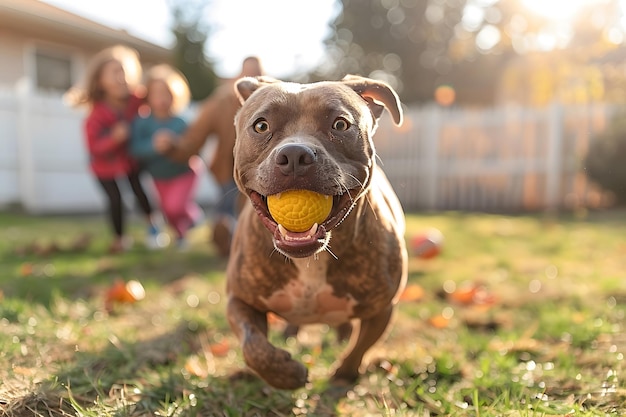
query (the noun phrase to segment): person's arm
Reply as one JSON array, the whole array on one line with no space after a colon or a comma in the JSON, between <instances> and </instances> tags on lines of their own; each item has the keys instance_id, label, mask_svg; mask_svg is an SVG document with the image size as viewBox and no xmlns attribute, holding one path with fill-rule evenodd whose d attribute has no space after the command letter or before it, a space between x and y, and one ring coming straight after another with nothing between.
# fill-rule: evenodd
<instances>
[{"instance_id":1,"label":"person's arm","mask_svg":"<svg viewBox=\"0 0 626 417\"><path fill-rule=\"evenodd\" d=\"M113 126L109 126L105 116L100 114L96 108L88 117L85 123L85 129L89 151L92 154L97 156L104 155L115 151L126 142L130 133L130 129L126 123L122 121L116 122Z\"/></svg>"},{"instance_id":2,"label":"person's arm","mask_svg":"<svg viewBox=\"0 0 626 417\"><path fill-rule=\"evenodd\" d=\"M215 128L215 119L218 114L219 110L216 105L216 101L208 99L201 107L193 122L188 127L178 138L172 138L169 148L165 154L172 159L181 162L185 162L193 155L197 154L205 143L208 136L214 132Z\"/></svg>"}]
</instances>

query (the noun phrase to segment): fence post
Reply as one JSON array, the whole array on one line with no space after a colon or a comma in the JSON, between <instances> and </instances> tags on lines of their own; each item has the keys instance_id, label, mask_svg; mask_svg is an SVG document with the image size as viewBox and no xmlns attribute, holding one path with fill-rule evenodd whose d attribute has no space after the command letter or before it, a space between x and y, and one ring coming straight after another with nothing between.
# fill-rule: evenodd
<instances>
[{"instance_id":1,"label":"fence post","mask_svg":"<svg viewBox=\"0 0 626 417\"><path fill-rule=\"evenodd\" d=\"M547 211L555 211L559 208L561 201L560 202L561 181L563 161L563 136L564 132L563 125L563 106L559 103L555 102L551 104L548 116L548 138L546 161L546 176L545 203Z\"/></svg>"},{"instance_id":2,"label":"fence post","mask_svg":"<svg viewBox=\"0 0 626 417\"><path fill-rule=\"evenodd\" d=\"M437 193L439 185L438 165L439 157L439 144L441 125L441 108L431 104L424 113L424 124L423 157L422 162L424 165L424 202L426 210L437 210Z\"/></svg>"}]
</instances>

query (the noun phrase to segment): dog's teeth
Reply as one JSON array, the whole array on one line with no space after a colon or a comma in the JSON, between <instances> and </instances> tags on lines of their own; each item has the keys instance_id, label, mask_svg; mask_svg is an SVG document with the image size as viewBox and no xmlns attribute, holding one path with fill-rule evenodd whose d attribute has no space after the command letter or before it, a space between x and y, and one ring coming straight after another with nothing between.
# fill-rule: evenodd
<instances>
[{"instance_id":1,"label":"dog's teeth","mask_svg":"<svg viewBox=\"0 0 626 417\"><path fill-rule=\"evenodd\" d=\"M318 230L319 226L317 223L314 223L308 231L300 233L292 233L287 230L282 224L278 224L278 230L281 235L285 240L290 241L306 241L314 237Z\"/></svg>"}]
</instances>

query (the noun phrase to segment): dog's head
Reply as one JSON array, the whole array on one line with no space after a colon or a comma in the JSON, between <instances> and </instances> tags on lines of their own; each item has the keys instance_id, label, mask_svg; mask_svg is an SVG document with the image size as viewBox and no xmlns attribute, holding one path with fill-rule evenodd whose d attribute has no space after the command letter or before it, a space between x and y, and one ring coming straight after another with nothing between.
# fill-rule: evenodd
<instances>
[{"instance_id":1,"label":"dog's head","mask_svg":"<svg viewBox=\"0 0 626 417\"><path fill-rule=\"evenodd\" d=\"M396 93L386 83L356 76L348 76L341 81L306 84L288 83L262 77L239 79L234 87L243 104L235 119L237 135L234 151L235 162L234 177L239 189L248 196L258 216L273 236L275 249L289 257L307 257L325 249L330 239L331 231L345 219L360 198L367 192L375 165L375 151L372 137L384 108L388 110L396 124L402 123L402 109ZM326 220L301 233L289 232L275 222L268 209L265 197L286 191L304 189L333 197L333 208Z\"/></svg>"}]
</instances>

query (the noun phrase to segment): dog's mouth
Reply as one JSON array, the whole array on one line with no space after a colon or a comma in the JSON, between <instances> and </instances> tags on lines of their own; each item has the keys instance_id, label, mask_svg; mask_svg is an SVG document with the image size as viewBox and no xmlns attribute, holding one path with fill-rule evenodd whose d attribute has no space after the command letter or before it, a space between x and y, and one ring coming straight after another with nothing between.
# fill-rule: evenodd
<instances>
[{"instance_id":1,"label":"dog's mouth","mask_svg":"<svg viewBox=\"0 0 626 417\"><path fill-rule=\"evenodd\" d=\"M272 233L274 246L280 252L286 256L296 258L302 258L311 256L326 249L330 240L331 230L337 226L347 217L354 205L361 190L350 190L342 194L333 196L333 203L331 211L327 218L320 224L314 223L309 230L302 232L294 232L277 223L270 214L267 204L267 197L253 190L248 191L249 198L257 214L266 228Z\"/></svg>"}]
</instances>

